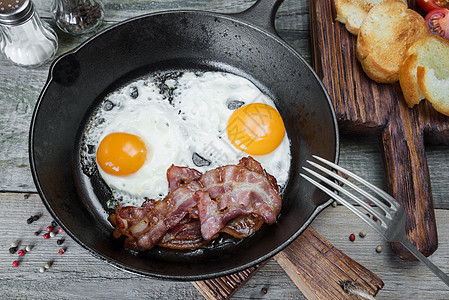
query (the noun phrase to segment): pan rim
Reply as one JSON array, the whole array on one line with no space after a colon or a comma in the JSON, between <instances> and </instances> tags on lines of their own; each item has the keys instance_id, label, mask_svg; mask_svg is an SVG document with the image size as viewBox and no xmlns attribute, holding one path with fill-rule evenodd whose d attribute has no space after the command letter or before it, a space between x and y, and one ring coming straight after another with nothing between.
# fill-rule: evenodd
<instances>
[{"instance_id":1,"label":"pan rim","mask_svg":"<svg viewBox=\"0 0 449 300\"><path fill-rule=\"evenodd\" d=\"M179 14L198 15L198 14L227 19L258 31L274 40L289 51L293 55L304 63L320 85L326 97L333 122L333 126L335 142L334 155L334 162L338 163L340 148L340 141L337 118L332 102L326 89L321 81L315 72L299 53L278 36L259 27L240 19L232 14L226 14L196 10L173 10L150 13L128 19L113 25L88 39L73 49L58 57L50 66L48 78L41 92L33 112L30 128L29 141L29 157L32 176L37 190L46 208L55 220L71 238L88 251L95 257L105 261L109 264L119 269L143 276L149 276L160 279L183 281L193 281L202 280L224 276L241 271L254 265L259 264L272 257L284 249L298 237L312 222L318 214L333 202L331 199L324 203L316 207L301 228L273 250L268 252L258 258L240 266L222 271L198 275L168 275L164 274L147 272L136 268L127 266L111 257L92 248L87 245L72 232L60 219L50 204L39 180L35 158L34 145L35 128L39 112L39 108L41 105L49 86L53 79L53 71L58 62L66 56L73 54L77 52L92 41L103 34L112 30L124 24L137 20L160 15L175 15Z\"/></svg>"}]
</instances>

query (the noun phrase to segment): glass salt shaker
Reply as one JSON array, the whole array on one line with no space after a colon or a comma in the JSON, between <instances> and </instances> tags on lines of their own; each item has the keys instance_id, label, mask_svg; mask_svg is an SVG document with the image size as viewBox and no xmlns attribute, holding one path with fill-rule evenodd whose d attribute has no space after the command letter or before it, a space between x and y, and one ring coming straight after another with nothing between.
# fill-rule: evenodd
<instances>
[{"instance_id":1,"label":"glass salt shaker","mask_svg":"<svg viewBox=\"0 0 449 300\"><path fill-rule=\"evenodd\" d=\"M13 64L24 67L36 67L44 64L51 60L55 55L58 48L58 39L56 34L49 25L40 19L31 0L0 0L0 50Z\"/></svg>"},{"instance_id":2,"label":"glass salt shaker","mask_svg":"<svg viewBox=\"0 0 449 300\"><path fill-rule=\"evenodd\" d=\"M93 32L102 25L104 18L104 8L103 3L99 0L54 0L52 6L53 18L59 29L60 29L64 32L74 35L79 35Z\"/></svg>"}]
</instances>

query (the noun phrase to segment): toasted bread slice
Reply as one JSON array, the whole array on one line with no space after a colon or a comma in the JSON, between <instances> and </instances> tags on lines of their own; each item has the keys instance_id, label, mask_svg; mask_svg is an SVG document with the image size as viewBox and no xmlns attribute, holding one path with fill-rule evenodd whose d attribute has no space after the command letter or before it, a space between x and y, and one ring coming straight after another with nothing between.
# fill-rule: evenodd
<instances>
[{"instance_id":1,"label":"toasted bread slice","mask_svg":"<svg viewBox=\"0 0 449 300\"><path fill-rule=\"evenodd\" d=\"M417 61L416 73L417 83L421 92L437 111L449 116L449 41L435 35L429 35L429 36L418 42L416 46L417 52Z\"/></svg>"},{"instance_id":2,"label":"toasted bread slice","mask_svg":"<svg viewBox=\"0 0 449 300\"><path fill-rule=\"evenodd\" d=\"M400 67L399 76L399 80L401 88L404 98L410 108L418 103L425 98L420 89L417 80L418 54L412 53L411 55L407 56L403 63Z\"/></svg>"},{"instance_id":3,"label":"toasted bread slice","mask_svg":"<svg viewBox=\"0 0 449 300\"><path fill-rule=\"evenodd\" d=\"M344 24L347 30L353 35L357 35L360 27L364 19L367 15L371 8L385 0L334 0L336 11L336 20ZM406 4L407 4L407 0L400 0Z\"/></svg>"},{"instance_id":4,"label":"toasted bread slice","mask_svg":"<svg viewBox=\"0 0 449 300\"><path fill-rule=\"evenodd\" d=\"M417 41L407 50L405 59L400 68L400 73L399 80L404 97L409 107L412 107L420 102L425 97L418 84L417 71L418 66L425 66L430 70L434 69L437 79L449 78L449 42L439 36L429 34Z\"/></svg>"},{"instance_id":5,"label":"toasted bread slice","mask_svg":"<svg viewBox=\"0 0 449 300\"><path fill-rule=\"evenodd\" d=\"M385 0L371 9L361 25L357 39L356 53L364 71L370 78L378 82L387 83L392 83L399 80L399 70L400 66L404 60L407 49L417 40L428 34L428 28L423 17L413 10L407 8L406 4L399 0Z\"/></svg>"}]
</instances>

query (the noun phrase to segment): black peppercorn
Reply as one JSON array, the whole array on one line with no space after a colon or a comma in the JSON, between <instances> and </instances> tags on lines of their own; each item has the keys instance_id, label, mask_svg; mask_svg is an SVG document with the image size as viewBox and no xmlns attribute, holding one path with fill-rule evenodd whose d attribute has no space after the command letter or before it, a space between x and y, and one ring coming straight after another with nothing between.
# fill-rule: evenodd
<instances>
[{"instance_id":1,"label":"black peppercorn","mask_svg":"<svg viewBox=\"0 0 449 300\"><path fill-rule=\"evenodd\" d=\"M58 239L57 242L58 245L60 245L64 243L64 239Z\"/></svg>"}]
</instances>

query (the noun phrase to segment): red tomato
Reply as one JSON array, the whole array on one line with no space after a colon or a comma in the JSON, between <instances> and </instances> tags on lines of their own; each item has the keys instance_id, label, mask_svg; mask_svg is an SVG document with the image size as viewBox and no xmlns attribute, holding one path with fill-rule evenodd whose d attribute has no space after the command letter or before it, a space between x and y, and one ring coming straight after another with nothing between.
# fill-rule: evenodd
<instances>
[{"instance_id":1,"label":"red tomato","mask_svg":"<svg viewBox=\"0 0 449 300\"><path fill-rule=\"evenodd\" d=\"M428 25L430 32L433 34L439 35L448 40L449 40L449 10L444 8L438 8L440 9L435 9L428 13L425 19Z\"/></svg>"},{"instance_id":2,"label":"red tomato","mask_svg":"<svg viewBox=\"0 0 449 300\"><path fill-rule=\"evenodd\" d=\"M418 4L424 11L429 12L434 9L443 8L449 8L449 0L417 0Z\"/></svg>"}]
</instances>

